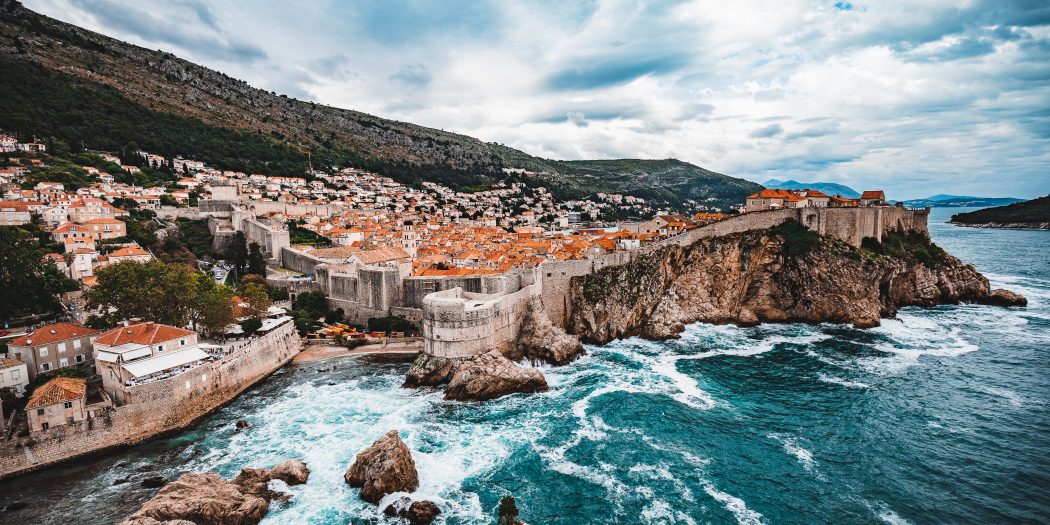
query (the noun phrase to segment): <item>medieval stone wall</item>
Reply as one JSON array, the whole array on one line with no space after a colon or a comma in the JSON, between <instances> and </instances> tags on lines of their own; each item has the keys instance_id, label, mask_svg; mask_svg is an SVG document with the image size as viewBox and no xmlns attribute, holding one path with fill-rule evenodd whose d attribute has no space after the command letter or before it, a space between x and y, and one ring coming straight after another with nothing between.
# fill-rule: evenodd
<instances>
[{"instance_id":1,"label":"medieval stone wall","mask_svg":"<svg viewBox=\"0 0 1050 525\"><path fill-rule=\"evenodd\" d=\"M235 398L239 394L291 360L301 350L302 342L292 322L288 321L267 334L252 340L220 360L211 362L169 379L127 388L129 402L108 412L103 416L0 443L0 479L65 460L110 448L132 445L170 431L178 430L192 424L200 418Z\"/></svg>"}]
</instances>

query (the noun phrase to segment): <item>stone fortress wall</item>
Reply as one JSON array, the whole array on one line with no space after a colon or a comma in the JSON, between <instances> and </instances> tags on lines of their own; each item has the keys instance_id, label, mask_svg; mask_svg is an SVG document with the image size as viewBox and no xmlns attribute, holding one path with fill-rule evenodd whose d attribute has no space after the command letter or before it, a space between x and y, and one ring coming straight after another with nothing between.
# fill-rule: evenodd
<instances>
[{"instance_id":1,"label":"stone fortress wall","mask_svg":"<svg viewBox=\"0 0 1050 525\"><path fill-rule=\"evenodd\" d=\"M222 406L291 360L302 349L302 343L292 321L288 320L265 335L249 340L222 359L210 362L168 379L126 388L129 402L104 413L98 417L22 437L0 442L0 478L8 477L58 462L110 448L132 445L166 433L188 427L205 415Z\"/></svg>"}]
</instances>

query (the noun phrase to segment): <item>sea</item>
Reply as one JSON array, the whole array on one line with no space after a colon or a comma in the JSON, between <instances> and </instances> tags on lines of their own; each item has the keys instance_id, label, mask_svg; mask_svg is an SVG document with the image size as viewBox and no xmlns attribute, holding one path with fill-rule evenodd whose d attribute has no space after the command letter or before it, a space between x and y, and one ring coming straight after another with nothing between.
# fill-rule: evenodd
<instances>
[{"instance_id":1,"label":"sea","mask_svg":"<svg viewBox=\"0 0 1050 525\"><path fill-rule=\"evenodd\" d=\"M2 524L114 524L135 510L157 490L141 487L142 478L159 475L170 481L187 472L213 471L230 478L245 466L268 467L292 457L304 460L312 471L308 484L288 488L292 502L272 507L263 524L394 524L343 482L343 475L357 453L390 429L397 429L413 452L421 480L416 496L436 502L442 510L436 524L493 524L501 496L514 495L523 520L531 524L969 524L1050 523L1050 232L961 228L945 223L957 209L933 209L930 228L933 239L949 252L978 267L995 285L1024 294L1030 302L1025 310L969 305L905 309L873 330L840 325L689 326L678 341L654 342L634 338L588 348L588 355L565 367L543 367L551 391L476 404L443 401L439 391L402 389L408 361L354 357L291 366L186 432L98 458L62 466L0 482L0 509L17 500L29 506L0 514ZM238 433L233 424L243 418L253 427Z\"/></svg>"}]
</instances>

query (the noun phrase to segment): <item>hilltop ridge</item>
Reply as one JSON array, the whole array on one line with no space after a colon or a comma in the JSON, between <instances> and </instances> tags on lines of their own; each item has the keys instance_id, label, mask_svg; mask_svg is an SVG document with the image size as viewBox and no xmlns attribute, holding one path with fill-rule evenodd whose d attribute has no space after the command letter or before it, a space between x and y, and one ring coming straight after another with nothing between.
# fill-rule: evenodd
<instances>
[{"instance_id":1,"label":"hilltop ridge","mask_svg":"<svg viewBox=\"0 0 1050 525\"><path fill-rule=\"evenodd\" d=\"M13 0L6 0L0 7L0 55L6 73L17 63L17 76L0 76L4 90L20 93L19 104L7 104L0 113L0 127L17 132L50 135L70 143L115 142L126 139L117 132L137 118L175 118L170 127L189 126L195 133L169 133L161 137L144 129L137 144L164 154L194 154L198 134L231 136L251 145L249 149L266 151L267 163L306 167L307 150L315 166L354 165L406 182L429 180L457 187L480 186L504 177L503 168L520 168L532 173L527 178L536 185L547 185L562 198L583 198L600 191L649 196L673 208L682 208L689 199L700 198L713 208L741 204L746 195L760 189L757 184L719 174L677 160L670 168L666 161L581 161L590 165L539 158L506 146L467 136L297 99L252 87L248 83L158 50L146 49L38 14ZM67 84L127 108L122 116L86 114L99 122L77 120L82 129L73 130L64 122L42 120L32 113L37 105L48 107L57 116L84 110L77 96L68 96ZM216 144L212 161L233 155ZM28 79L41 90L18 89ZM257 159L241 159L240 164L250 164ZM52 93L48 100L40 92Z\"/></svg>"}]
</instances>

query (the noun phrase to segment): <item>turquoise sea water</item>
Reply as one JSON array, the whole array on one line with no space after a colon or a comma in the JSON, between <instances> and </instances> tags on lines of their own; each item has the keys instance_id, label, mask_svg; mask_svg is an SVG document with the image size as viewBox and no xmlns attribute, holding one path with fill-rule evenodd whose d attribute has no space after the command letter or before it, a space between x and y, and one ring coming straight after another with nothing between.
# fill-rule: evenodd
<instances>
[{"instance_id":1,"label":"turquoise sea water","mask_svg":"<svg viewBox=\"0 0 1050 525\"><path fill-rule=\"evenodd\" d=\"M295 498L289 506L272 511L263 523L391 523L341 481L356 452L390 429L397 428L414 452L421 479L420 496L436 501L443 511L439 524L491 523L499 497L513 493L526 521L537 524L864 523L1050 523L1050 232L964 229L941 223L955 210L934 210L930 232L941 246L984 272L995 284L1027 295L1031 306L1025 310L972 306L907 309L878 329L860 330L840 325L690 326L679 341L657 343L636 339L590 348L588 356L566 367L544 368L552 391L480 404L445 403L438 392L400 389L407 363L350 358L289 368L190 431L100 459L0 482L0 507L19 499L31 507L0 515L0 523L110 524L129 514L155 491L139 487L141 477L160 475L173 479L183 472L214 470L230 478L243 466L269 466L289 457L303 458L313 471L309 484L289 489ZM239 434L232 427L237 419L247 419L255 427ZM129 476L132 482L114 486L114 480Z\"/></svg>"}]
</instances>

